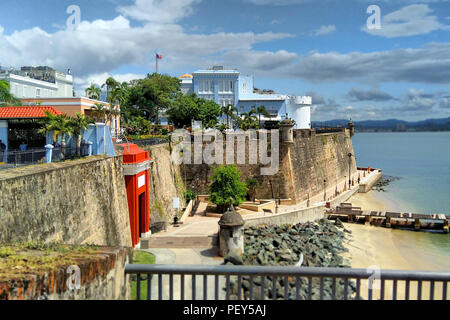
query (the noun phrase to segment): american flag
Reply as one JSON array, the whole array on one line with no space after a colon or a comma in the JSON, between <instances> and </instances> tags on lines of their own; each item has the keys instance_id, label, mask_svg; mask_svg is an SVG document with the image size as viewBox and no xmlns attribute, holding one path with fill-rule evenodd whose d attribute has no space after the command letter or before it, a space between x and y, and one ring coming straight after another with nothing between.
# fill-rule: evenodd
<instances>
[{"instance_id":1,"label":"american flag","mask_svg":"<svg viewBox=\"0 0 450 320\"><path fill-rule=\"evenodd\" d=\"M156 59L160 60L164 57L163 56L157 53L156 54Z\"/></svg>"}]
</instances>

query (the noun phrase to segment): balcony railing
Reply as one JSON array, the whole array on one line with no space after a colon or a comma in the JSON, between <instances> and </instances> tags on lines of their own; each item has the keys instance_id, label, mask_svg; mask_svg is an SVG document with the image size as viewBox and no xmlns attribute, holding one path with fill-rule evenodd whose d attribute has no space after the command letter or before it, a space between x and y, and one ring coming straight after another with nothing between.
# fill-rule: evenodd
<instances>
[{"instance_id":1,"label":"balcony railing","mask_svg":"<svg viewBox=\"0 0 450 320\"><path fill-rule=\"evenodd\" d=\"M40 163L45 163L46 157L46 148L36 148L24 151L14 150L2 152L0 150L0 169L7 169L27 166ZM55 147L52 151L52 162L57 162L76 157L76 147L72 146L67 146L64 150L60 147ZM87 144L82 143L80 147L80 157L84 157L88 156L88 148L89 148Z\"/></svg>"},{"instance_id":2,"label":"balcony railing","mask_svg":"<svg viewBox=\"0 0 450 320\"><path fill-rule=\"evenodd\" d=\"M447 300L448 294L448 288L447 284L450 280L450 273L444 272L404 271L368 269L294 267L252 266L168 265L126 265L125 273L133 275L137 290L137 299L158 300L194 300L198 299L209 300L262 300L266 299L307 300L414 300Z\"/></svg>"}]
</instances>

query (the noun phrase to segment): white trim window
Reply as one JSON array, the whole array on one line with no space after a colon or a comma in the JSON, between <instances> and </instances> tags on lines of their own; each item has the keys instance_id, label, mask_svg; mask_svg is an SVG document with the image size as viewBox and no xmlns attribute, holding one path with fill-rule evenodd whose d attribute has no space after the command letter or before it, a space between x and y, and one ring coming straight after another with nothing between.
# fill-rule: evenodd
<instances>
[{"instance_id":1,"label":"white trim window","mask_svg":"<svg viewBox=\"0 0 450 320\"><path fill-rule=\"evenodd\" d=\"M219 101L219 105L223 107L230 105L234 106L234 102L233 99L220 99Z\"/></svg>"},{"instance_id":2,"label":"white trim window","mask_svg":"<svg viewBox=\"0 0 450 320\"><path fill-rule=\"evenodd\" d=\"M199 86L198 92L201 93L206 93L211 94L209 93L214 93L214 81L212 80L199 80L198 84Z\"/></svg>"},{"instance_id":3,"label":"white trim window","mask_svg":"<svg viewBox=\"0 0 450 320\"><path fill-rule=\"evenodd\" d=\"M40 88L36 88L36 98L40 98L41 96L41 89Z\"/></svg>"},{"instance_id":4,"label":"white trim window","mask_svg":"<svg viewBox=\"0 0 450 320\"><path fill-rule=\"evenodd\" d=\"M233 80L219 80L219 93L233 93Z\"/></svg>"}]
</instances>

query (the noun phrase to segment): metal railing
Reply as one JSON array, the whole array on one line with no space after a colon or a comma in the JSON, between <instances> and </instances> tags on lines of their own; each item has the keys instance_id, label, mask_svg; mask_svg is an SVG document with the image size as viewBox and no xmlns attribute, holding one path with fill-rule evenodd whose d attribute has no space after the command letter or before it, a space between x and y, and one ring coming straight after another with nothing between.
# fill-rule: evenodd
<instances>
[{"instance_id":1,"label":"metal railing","mask_svg":"<svg viewBox=\"0 0 450 320\"><path fill-rule=\"evenodd\" d=\"M132 280L136 282L136 296L138 300L144 299L151 300L195 300L199 298L205 300L262 300L266 299L303 300L421 300L447 300L448 294L448 288L447 284L450 280L450 273L442 272L379 270L367 269L260 266L223 266L195 265L127 265L124 273L132 275Z\"/></svg>"},{"instance_id":2,"label":"metal railing","mask_svg":"<svg viewBox=\"0 0 450 320\"><path fill-rule=\"evenodd\" d=\"M36 148L23 151L15 150L0 152L0 170L27 166L40 163L45 163L46 157L46 148ZM64 150L60 147L55 147L52 151L52 162L57 162L66 160L75 157L77 152L76 147L71 146L67 146ZM86 144L81 144L80 151L80 157L84 157L88 155L88 150L89 146Z\"/></svg>"}]
</instances>

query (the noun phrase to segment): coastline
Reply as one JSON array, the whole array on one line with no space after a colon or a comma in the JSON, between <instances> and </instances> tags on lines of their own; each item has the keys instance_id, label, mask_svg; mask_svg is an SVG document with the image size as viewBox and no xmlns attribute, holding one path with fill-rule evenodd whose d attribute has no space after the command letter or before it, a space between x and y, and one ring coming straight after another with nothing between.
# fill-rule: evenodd
<instances>
[{"instance_id":1,"label":"coastline","mask_svg":"<svg viewBox=\"0 0 450 320\"><path fill-rule=\"evenodd\" d=\"M450 253L448 247L449 235L424 232L417 232L364 225L344 223L344 227L352 231L345 242L345 246L349 251L342 256L350 261L351 268L368 269L368 272L375 272L380 269L397 270L443 271L447 273L450 269ZM361 206L364 210L389 211L400 211L399 202L392 201L381 192L371 191L365 194L358 193L348 200L355 206ZM392 300L392 281L386 281L384 299ZM380 281L373 281L373 299L380 299ZM361 295L363 299L368 299L368 281L361 281ZM417 282L410 283L411 300L418 299L417 292ZM438 282L435 286L435 299L442 299L442 284ZM399 283L397 299L404 299L405 283ZM428 283L423 286L421 299L428 299L430 287Z\"/></svg>"},{"instance_id":2,"label":"coastline","mask_svg":"<svg viewBox=\"0 0 450 320\"><path fill-rule=\"evenodd\" d=\"M372 266L376 266L382 269L409 270L438 271L446 271L450 270L450 256L445 244L448 240L448 235L436 234L425 232L416 232L405 230L391 229L366 225L352 224L345 223L345 227L353 232L347 241L346 246L349 251L345 256L350 259L352 268L368 268ZM360 206L365 210L388 211L401 211L397 203L385 198L381 192L371 191L365 194L357 194L348 200L355 206Z\"/></svg>"}]
</instances>

